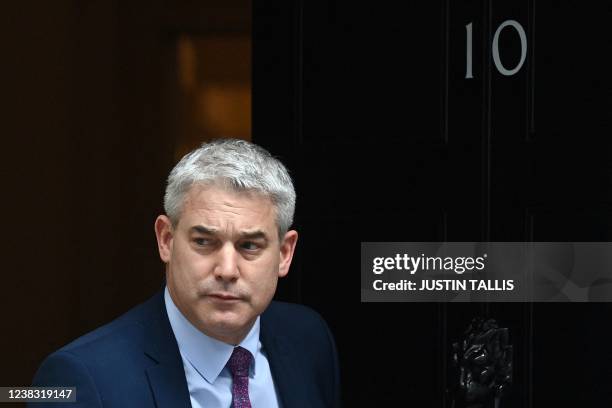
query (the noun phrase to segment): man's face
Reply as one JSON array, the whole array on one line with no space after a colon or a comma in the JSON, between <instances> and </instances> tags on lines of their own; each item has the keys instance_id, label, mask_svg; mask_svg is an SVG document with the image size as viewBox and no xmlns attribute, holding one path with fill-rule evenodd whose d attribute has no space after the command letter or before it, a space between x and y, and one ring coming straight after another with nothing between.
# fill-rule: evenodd
<instances>
[{"instance_id":1,"label":"man's face","mask_svg":"<svg viewBox=\"0 0 612 408\"><path fill-rule=\"evenodd\" d=\"M287 274L297 239L297 233L291 230L279 241L274 206L268 198L252 193L229 191L220 187L195 185L187 193L180 219L174 228L166 216L159 216L156 222L156 231L161 259L167 263L167 285L173 301L190 322L207 335L230 344L238 344L247 334L255 320L267 307L275 292L278 278Z\"/></svg>"}]
</instances>

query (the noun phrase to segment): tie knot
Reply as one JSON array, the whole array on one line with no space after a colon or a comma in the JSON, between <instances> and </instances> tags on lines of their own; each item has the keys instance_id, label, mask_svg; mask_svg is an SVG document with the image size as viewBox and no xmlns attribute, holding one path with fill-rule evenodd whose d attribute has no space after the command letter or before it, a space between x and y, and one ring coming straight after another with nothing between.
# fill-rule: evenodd
<instances>
[{"instance_id":1,"label":"tie knot","mask_svg":"<svg viewBox=\"0 0 612 408\"><path fill-rule=\"evenodd\" d=\"M233 376L248 377L249 370L253 357L251 353L247 349L240 347L235 347L230 358L228 362L228 366Z\"/></svg>"}]
</instances>

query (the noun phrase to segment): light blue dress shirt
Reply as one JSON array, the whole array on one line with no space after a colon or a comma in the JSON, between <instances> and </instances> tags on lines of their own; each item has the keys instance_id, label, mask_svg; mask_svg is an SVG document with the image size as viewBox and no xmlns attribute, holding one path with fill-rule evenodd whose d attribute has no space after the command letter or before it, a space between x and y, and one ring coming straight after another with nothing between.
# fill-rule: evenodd
<instances>
[{"instance_id":1,"label":"light blue dress shirt","mask_svg":"<svg viewBox=\"0 0 612 408\"><path fill-rule=\"evenodd\" d=\"M188 321L175 305L166 286L164 296L168 317L177 342L182 359L192 406L194 408L227 408L231 406L232 398L231 390L232 382L232 376L226 365L232 353L234 346L209 337L200 331ZM249 375L249 396L253 408L279 408L279 403L267 357L259 340L260 328L259 316L245 339L238 345L250 351L254 358Z\"/></svg>"}]
</instances>

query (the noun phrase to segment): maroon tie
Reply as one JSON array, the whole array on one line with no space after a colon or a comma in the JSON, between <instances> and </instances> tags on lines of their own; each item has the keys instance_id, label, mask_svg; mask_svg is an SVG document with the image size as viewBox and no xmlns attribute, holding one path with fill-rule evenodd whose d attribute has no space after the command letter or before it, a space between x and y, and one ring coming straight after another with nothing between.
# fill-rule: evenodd
<instances>
[{"instance_id":1,"label":"maroon tie","mask_svg":"<svg viewBox=\"0 0 612 408\"><path fill-rule=\"evenodd\" d=\"M228 362L228 367L233 376L232 393L233 408L251 408L251 405L248 392L248 382L249 368L252 361L253 357L249 351L239 346L240 347L235 347Z\"/></svg>"}]
</instances>

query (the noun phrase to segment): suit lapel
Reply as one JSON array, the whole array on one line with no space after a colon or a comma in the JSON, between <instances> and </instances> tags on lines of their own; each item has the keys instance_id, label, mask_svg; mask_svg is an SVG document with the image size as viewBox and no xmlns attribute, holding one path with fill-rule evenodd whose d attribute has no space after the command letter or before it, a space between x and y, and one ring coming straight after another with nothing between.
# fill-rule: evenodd
<instances>
[{"instance_id":1,"label":"suit lapel","mask_svg":"<svg viewBox=\"0 0 612 408\"><path fill-rule=\"evenodd\" d=\"M155 316L146 326L148 341L145 346L145 354L155 362L152 366L148 367L146 371L157 408L191 407L190 398L184 370L178 346L170 325L165 308L162 291L159 301L159 310L156 311Z\"/></svg>"},{"instance_id":2,"label":"suit lapel","mask_svg":"<svg viewBox=\"0 0 612 408\"><path fill-rule=\"evenodd\" d=\"M266 328L262 323L261 334L261 340L269 361L272 374L283 408L291 408L301 406L308 406L308 396L305 392L304 382L301 369L296 363L296 358L295 349L292 343L284 336L272 336L270 328Z\"/></svg>"},{"instance_id":3,"label":"suit lapel","mask_svg":"<svg viewBox=\"0 0 612 408\"><path fill-rule=\"evenodd\" d=\"M191 407L187 385L186 383L184 370L182 364L161 363L147 369L147 374L157 407L160 408Z\"/></svg>"},{"instance_id":4,"label":"suit lapel","mask_svg":"<svg viewBox=\"0 0 612 408\"><path fill-rule=\"evenodd\" d=\"M146 324L145 328L148 341L145 346L144 353L155 362L145 370L154 398L157 408L191 408L191 403L181 356L165 310L163 291L158 297L151 319ZM275 385L283 408L291 408L307 406L312 406L305 382L303 370L299 365L298 360L299 353L292 342L284 335L277 333L273 319L262 319L261 324L260 339L267 355Z\"/></svg>"}]
</instances>

